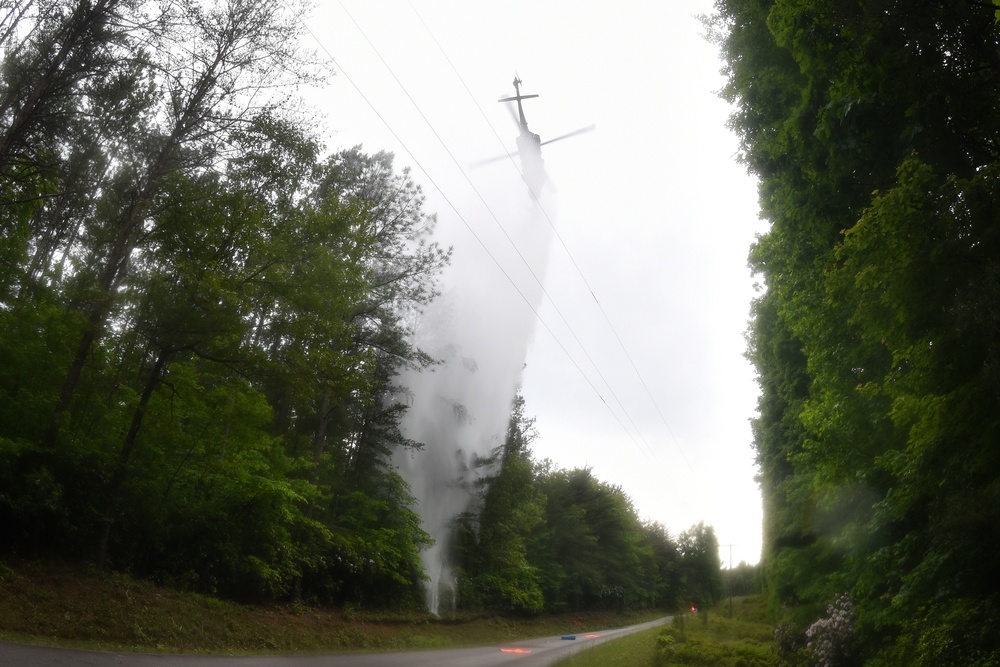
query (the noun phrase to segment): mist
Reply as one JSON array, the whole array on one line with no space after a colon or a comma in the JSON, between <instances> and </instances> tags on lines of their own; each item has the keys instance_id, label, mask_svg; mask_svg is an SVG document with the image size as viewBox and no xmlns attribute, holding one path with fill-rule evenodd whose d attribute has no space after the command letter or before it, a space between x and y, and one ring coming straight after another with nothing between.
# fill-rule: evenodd
<instances>
[{"instance_id":1,"label":"mist","mask_svg":"<svg viewBox=\"0 0 1000 667\"><path fill-rule=\"evenodd\" d=\"M423 444L423 449L401 453L396 461L416 500L424 528L436 542L421 553L427 582L427 608L433 613L454 607L455 582L453 565L448 556L453 519L473 504L474 461L502 443L512 404L531 341L535 333L536 314L544 294L540 284L548 261L553 219L543 162L535 145L519 152L524 180L508 194L509 211L495 216L517 250L513 262L491 260L491 255L514 253L509 247L483 249L470 232L455 243L452 264L442 277L442 295L424 311L415 331L416 344L439 361L432 368L403 377L400 382L410 389L409 408L401 426L406 437ZM493 215L484 215L480 220L468 221L471 227L495 226Z\"/></svg>"}]
</instances>

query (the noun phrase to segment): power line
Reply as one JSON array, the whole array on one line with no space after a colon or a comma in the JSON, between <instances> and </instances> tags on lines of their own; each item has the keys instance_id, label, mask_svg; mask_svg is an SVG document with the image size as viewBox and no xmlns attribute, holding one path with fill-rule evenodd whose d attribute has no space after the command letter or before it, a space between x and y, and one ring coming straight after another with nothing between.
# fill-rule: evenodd
<instances>
[{"instance_id":1,"label":"power line","mask_svg":"<svg viewBox=\"0 0 1000 667\"><path fill-rule=\"evenodd\" d=\"M413 161L417 168L421 170L428 179L432 185L444 199L448 205L469 231L494 263L532 312L536 318L548 332L552 337L566 356L584 378L588 384L615 419L636 445L647 457L650 455L645 452L625 425L617 414L612 409L600 392L569 352L555 333L540 315L530 301L518 287L514 281L498 260L489 249L483 240L475 231L427 170L417 158L407 145L371 101L364 93L355 81L350 76L344 68L329 51L326 47L309 28L305 23L301 23L304 29L313 39L328 57L333 64L337 66L342 74L390 132L400 145ZM395 75L391 70L386 63L386 66L395 79ZM440 142L440 137L435 133ZM345 7L344 10L350 16ZM378 53L373 44L372 47ZM430 125L429 121L424 120ZM358 26L359 31L362 29ZM365 36L366 41L368 36ZM411 96L411 103L413 101ZM522 262L524 260L522 255Z\"/></svg>"},{"instance_id":2,"label":"power line","mask_svg":"<svg viewBox=\"0 0 1000 667\"><path fill-rule=\"evenodd\" d=\"M688 468L693 469L657 402L619 334L593 290L580 267L559 233L548 213L514 160L512 154L506 150L506 146L445 50L411 2L410 7L438 48L496 138L505 151L507 156L526 184L531 195L588 291L615 337L636 376L639 380ZM605 383L611 389L597 365L590 357L582 343L581 348ZM551 301L561 317L563 316L550 296ZM562 318L572 333L572 327ZM628 413L619 401L624 413Z\"/></svg>"},{"instance_id":3,"label":"power line","mask_svg":"<svg viewBox=\"0 0 1000 667\"><path fill-rule=\"evenodd\" d=\"M528 262L515 242L483 196L475 185L431 122L403 84L364 30L346 7L340 2L341 7L369 45L433 134L476 195L534 280L544 295L552 305L557 314L581 349L636 432L645 445L646 449L644 453L648 458L652 451L638 427L588 351L558 306L556 302L546 290L543 283ZM532 196L548 220L548 215L540 204L530 184L525 181ZM437 42L428 28L429 33L436 44ZM419 19L423 22L421 16L414 10ZM548 224L555 230L550 219ZM446 60L451 64L450 60L444 53ZM536 311L536 316L541 321L540 317ZM462 80L467 92L468 88ZM441 48L439 42L437 47Z\"/></svg>"}]
</instances>

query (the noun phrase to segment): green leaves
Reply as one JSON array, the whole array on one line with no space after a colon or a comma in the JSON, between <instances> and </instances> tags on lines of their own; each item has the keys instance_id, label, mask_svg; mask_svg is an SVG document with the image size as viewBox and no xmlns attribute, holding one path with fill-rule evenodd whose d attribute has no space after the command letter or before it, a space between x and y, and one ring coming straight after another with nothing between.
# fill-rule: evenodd
<instances>
[{"instance_id":1,"label":"green leaves","mask_svg":"<svg viewBox=\"0 0 1000 667\"><path fill-rule=\"evenodd\" d=\"M255 0L202 7L195 3L168 7L169 16L120 30L150 31L148 43L218 51L215 58L179 63L176 49L118 52L135 35L120 33L89 71L66 74L67 90L87 89L38 107L61 112L28 129L41 148L18 144L0 158L50 155L48 163L11 166L0 196L0 399L0 440L5 468L0 523L12 549L45 550L127 569L206 591L255 600L305 596L325 602L389 603L411 598L421 578L419 550L427 542L407 488L389 464L395 448L413 445L398 430L405 407L393 404L399 370L430 363L409 339L408 317L436 295L436 278L450 254L430 240L434 220L423 212L420 190L408 175L395 173L391 155L367 156L357 149L326 157L311 130L272 104L241 107L255 82L277 83L265 66L291 62L299 22L280 9ZM0 78L1 118L37 75L11 49ZM59 25L56 19L33 33L44 41ZM293 67L280 76L301 79L312 74ZM348 562L365 570L366 578L352 577Z\"/></svg>"},{"instance_id":2,"label":"green leaves","mask_svg":"<svg viewBox=\"0 0 1000 667\"><path fill-rule=\"evenodd\" d=\"M679 567L685 596L696 606L710 606L719 601L723 593L718 541L711 526L706 527L702 522L681 533L678 538L678 549L680 557Z\"/></svg>"},{"instance_id":3,"label":"green leaves","mask_svg":"<svg viewBox=\"0 0 1000 667\"><path fill-rule=\"evenodd\" d=\"M985 525L1000 461L996 454L997 420L997 258L1000 254L997 207L1000 68L995 57L999 33L992 5L965 3L900 8L889 2L724 1L719 6L720 42L730 78L723 94L738 105L731 122L742 139L746 165L761 178L761 209L772 226L751 251L751 266L762 276L767 290L755 304L749 355L760 373L761 396L754 431L765 510L765 565L775 603L799 605L789 613L808 624L839 591L853 585L867 655L888 664L918 664L936 654L920 642L947 637L976 643L978 655L991 655L997 646L956 630L939 600L962 598L985 619L993 614L999 591L982 578L996 563L979 545L993 541ZM897 636L905 638L906 659L885 648ZM940 624L939 631L910 625L911 617Z\"/></svg>"},{"instance_id":4,"label":"green leaves","mask_svg":"<svg viewBox=\"0 0 1000 667\"><path fill-rule=\"evenodd\" d=\"M672 610L680 598L687 598L704 589L718 596L719 576L718 546L711 529L699 525L698 556L692 551L687 560L678 553L678 545L660 524L642 524L624 490L595 479L589 469L553 470L548 462L538 464L531 460L530 444L536 436L532 419L525 418L523 397L515 397L506 439L485 463L491 473L483 476L478 504L456 520L455 549L459 574L459 605L473 609L497 609L514 613L592 609L638 609L654 607Z\"/></svg>"}]
</instances>

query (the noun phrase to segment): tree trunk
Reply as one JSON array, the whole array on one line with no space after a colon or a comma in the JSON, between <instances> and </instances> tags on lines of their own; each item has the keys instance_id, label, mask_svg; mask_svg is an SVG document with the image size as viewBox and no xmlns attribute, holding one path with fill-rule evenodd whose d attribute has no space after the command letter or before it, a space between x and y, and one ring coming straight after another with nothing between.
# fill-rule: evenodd
<instances>
[{"instance_id":1,"label":"tree trunk","mask_svg":"<svg viewBox=\"0 0 1000 667\"><path fill-rule=\"evenodd\" d=\"M63 416L70 404L93 344L102 335L105 322L111 308L114 291L124 277L129 256L135 247L134 230L139 226L146 203L151 199L159 182L168 172L169 165L175 151L179 147L189 115L185 114L158 155L148 175L147 181L132 203L119 223L116 238L98 282L98 297L88 311L87 323L73 360L67 372L49 427L46 440L48 446L54 448L58 445L59 433Z\"/></svg>"},{"instance_id":2,"label":"tree trunk","mask_svg":"<svg viewBox=\"0 0 1000 667\"><path fill-rule=\"evenodd\" d=\"M205 68L188 89L168 91L183 99L183 107L177 115L170 133L145 175L132 202L118 222L115 241L109 252L96 287L98 295L87 312L87 324L60 391L45 440L50 448L58 446L59 433L64 414L70 405L82 372L94 343L100 339L113 302L114 291L125 276L129 258L137 243L136 230L140 225L146 207L155 194L162 180L173 167L179 148L196 134L213 134L221 131L220 127L211 128L211 110L219 100L233 94L220 89L219 74L234 65L234 53L244 47L242 40L252 35L248 16L236 16L233 20L246 22L235 27L231 25L217 35L218 41L213 46ZM101 5L110 5L121 0L100 0Z\"/></svg>"},{"instance_id":3,"label":"tree trunk","mask_svg":"<svg viewBox=\"0 0 1000 667\"><path fill-rule=\"evenodd\" d=\"M310 481L313 486L317 486L319 482L319 470L323 452L329 420L329 414L331 402L330 392L326 392L324 395L319 415L319 419L312 443L313 464L313 468L310 474ZM308 519L313 519L315 508L312 502L306 508L305 514Z\"/></svg>"},{"instance_id":4,"label":"tree trunk","mask_svg":"<svg viewBox=\"0 0 1000 667\"><path fill-rule=\"evenodd\" d=\"M88 34L113 11L119 0L99 0L88 10L87 3L80 2L61 34L54 37L57 42L61 36L61 46L16 112L10 126L0 141L0 172L5 172L10 163L12 155L21 135L34 118L41 113L39 108L43 99L56 87L65 87L65 82L60 79L85 75L62 71L73 53L85 40ZM14 99L15 91L11 91L3 102L3 108L10 108L16 104Z\"/></svg>"},{"instance_id":5,"label":"tree trunk","mask_svg":"<svg viewBox=\"0 0 1000 667\"><path fill-rule=\"evenodd\" d=\"M161 350L148 377L139 401L134 411L129 429L124 439L116 468L107 488L107 505L97 551L97 564L99 569L104 569L107 560L109 537L114 518L117 513L118 497L127 472L129 459L135 447L137 438L148 403L153 393L159 384L171 353Z\"/></svg>"}]
</instances>

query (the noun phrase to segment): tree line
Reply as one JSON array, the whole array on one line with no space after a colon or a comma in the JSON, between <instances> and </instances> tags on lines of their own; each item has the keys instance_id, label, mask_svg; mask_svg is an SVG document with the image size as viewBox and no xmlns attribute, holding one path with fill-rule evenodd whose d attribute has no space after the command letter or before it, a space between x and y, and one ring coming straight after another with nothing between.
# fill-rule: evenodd
<instances>
[{"instance_id":1,"label":"tree line","mask_svg":"<svg viewBox=\"0 0 1000 667\"><path fill-rule=\"evenodd\" d=\"M326 149L314 124L293 100L294 87L321 80L321 70L299 43L302 11L296 3L265 0L10 0L0 8L0 530L0 553L24 557L51 554L139 574L175 586L249 601L302 600L324 604L419 605L425 581L419 551L429 543L407 486L391 462L395 451L423 446L400 432L408 390L398 378L436 362L412 343L413 324L438 291L438 276L452 252L436 244L420 187L384 153ZM683 597L717 595L718 561L713 532L702 526L674 541L661 526L641 524L623 490L599 482L586 471L560 471L531 461L522 402L516 401L508 439L470 495L470 511L456 519L452 555L460 566L458 606L530 613L548 609L669 605Z\"/></svg>"},{"instance_id":2,"label":"tree line","mask_svg":"<svg viewBox=\"0 0 1000 667\"><path fill-rule=\"evenodd\" d=\"M749 354L758 371L761 394L753 435L765 508L764 573L776 614L782 609L784 645L827 646L817 664L928 665L996 664L1000 661L1000 589L997 584L1000 493L1000 271L1000 4L960 0L903 4L880 0L719 0L710 24L725 61L724 97L735 104L731 123L741 140L741 159L758 179L761 211L771 228L753 246L749 262L765 285L753 307ZM848 619L851 632L819 639L841 620Z\"/></svg>"},{"instance_id":3,"label":"tree line","mask_svg":"<svg viewBox=\"0 0 1000 667\"><path fill-rule=\"evenodd\" d=\"M19 0L4 5L0 26L4 49L0 109L4 132L0 160L0 515L5 548L28 554L50 552L93 559L97 564L149 574L179 585L247 599L282 599L296 593L334 600L364 592L391 600L408 594L422 575L418 549L427 542L405 485L388 462L392 449L416 446L400 434L396 377L403 368L425 367L431 360L410 343L408 320L436 294L436 276L450 255L430 238L435 221L422 210L423 195L408 174L395 172L390 155L350 149L326 155L319 139L289 103L291 86L314 81L307 56L296 43L301 21L292 4L250 0L186 2Z\"/></svg>"},{"instance_id":4,"label":"tree line","mask_svg":"<svg viewBox=\"0 0 1000 667\"><path fill-rule=\"evenodd\" d=\"M523 397L516 395L504 441L478 464L484 472L470 490L473 500L468 510L456 518L454 535L449 551L457 569L457 584L453 594L457 608L493 609L516 614L587 609L674 609L680 606L710 604L719 600L724 592L718 541L712 528L700 523L674 537L659 523L641 520L623 488L597 480L588 469L560 470L549 460L535 461L530 446L537 436L533 420L525 415Z\"/></svg>"}]
</instances>

